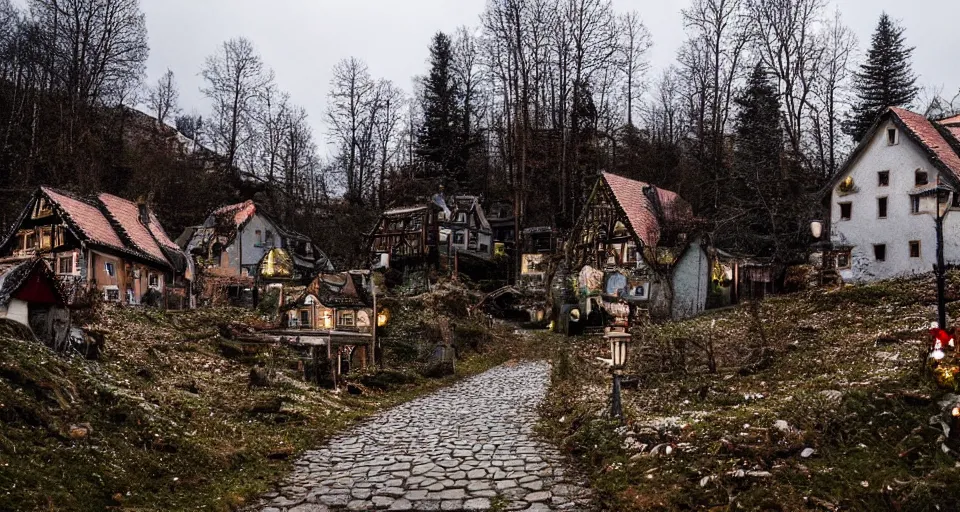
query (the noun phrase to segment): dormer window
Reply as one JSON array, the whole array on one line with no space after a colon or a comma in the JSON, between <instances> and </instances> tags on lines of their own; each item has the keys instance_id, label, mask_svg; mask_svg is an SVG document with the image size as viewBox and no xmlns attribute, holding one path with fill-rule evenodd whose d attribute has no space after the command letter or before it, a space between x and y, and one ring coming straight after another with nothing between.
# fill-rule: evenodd
<instances>
[{"instance_id":1,"label":"dormer window","mask_svg":"<svg viewBox=\"0 0 960 512\"><path fill-rule=\"evenodd\" d=\"M897 145L899 142L899 134L897 128L887 128L887 141L888 145Z\"/></svg>"},{"instance_id":2,"label":"dormer window","mask_svg":"<svg viewBox=\"0 0 960 512\"><path fill-rule=\"evenodd\" d=\"M926 171L918 170L915 173L915 185L918 186L927 185L929 182L928 174Z\"/></svg>"}]
</instances>

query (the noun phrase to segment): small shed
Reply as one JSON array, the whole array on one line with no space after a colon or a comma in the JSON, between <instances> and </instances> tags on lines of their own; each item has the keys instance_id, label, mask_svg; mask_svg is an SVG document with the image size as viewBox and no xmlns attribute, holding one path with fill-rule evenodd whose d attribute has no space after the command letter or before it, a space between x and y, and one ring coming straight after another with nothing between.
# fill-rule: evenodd
<instances>
[{"instance_id":1,"label":"small shed","mask_svg":"<svg viewBox=\"0 0 960 512\"><path fill-rule=\"evenodd\" d=\"M53 272L42 258L33 258L17 263L0 266L0 318L7 319L28 327L38 339L56 348L64 347L69 340L70 320L65 296Z\"/></svg>"}]
</instances>

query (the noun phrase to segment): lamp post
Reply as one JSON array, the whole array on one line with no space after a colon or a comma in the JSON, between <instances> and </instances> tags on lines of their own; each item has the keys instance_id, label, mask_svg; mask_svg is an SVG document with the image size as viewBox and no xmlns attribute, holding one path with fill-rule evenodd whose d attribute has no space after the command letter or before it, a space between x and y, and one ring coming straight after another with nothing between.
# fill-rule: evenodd
<instances>
[{"instance_id":1,"label":"lamp post","mask_svg":"<svg viewBox=\"0 0 960 512\"><path fill-rule=\"evenodd\" d=\"M949 210L951 205L951 191L948 189L941 189L940 180L938 175L936 192L937 208L935 219L936 239L936 265L935 269L937 292L938 320L940 329L947 329L947 325L945 301L945 269L943 241L943 223L945 216ZM942 192L946 192L945 201L941 201Z\"/></svg>"},{"instance_id":2,"label":"lamp post","mask_svg":"<svg viewBox=\"0 0 960 512\"><path fill-rule=\"evenodd\" d=\"M819 220L814 220L810 222L810 228L812 236L819 241L818 244L820 246L821 258L819 269L818 281L820 286L823 286L824 267L826 264L826 255L823 241L820 240L823 234L823 222Z\"/></svg>"},{"instance_id":3,"label":"lamp post","mask_svg":"<svg viewBox=\"0 0 960 512\"><path fill-rule=\"evenodd\" d=\"M609 332L604 335L610 344L612 363L611 369L613 378L613 384L611 402L611 416L616 418L622 421L623 417L621 395L621 388L620 383L622 372L628 357L628 347L632 337L629 333L623 332Z\"/></svg>"}]
</instances>

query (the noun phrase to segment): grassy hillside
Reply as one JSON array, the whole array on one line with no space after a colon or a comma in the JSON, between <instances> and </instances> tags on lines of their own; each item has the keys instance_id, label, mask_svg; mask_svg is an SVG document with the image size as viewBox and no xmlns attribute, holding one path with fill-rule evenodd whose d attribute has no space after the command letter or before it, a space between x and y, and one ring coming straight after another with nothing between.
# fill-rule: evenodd
<instances>
[{"instance_id":1,"label":"grassy hillside","mask_svg":"<svg viewBox=\"0 0 960 512\"><path fill-rule=\"evenodd\" d=\"M558 440L586 464L607 510L798 510L911 510L956 509L960 494L960 475L953 440L946 440L941 425L930 420L941 413L944 394L924 375L923 356L930 321L936 319L933 279L921 278L827 291L813 291L710 314L693 320L642 329L632 353L624 399L628 419L625 428L602 417L609 391L610 375L594 357L610 357L601 339L559 340L567 349L555 368L554 385L544 409L543 433ZM959 281L955 274L950 281L950 298L956 298ZM949 309L955 319L959 309L954 302Z\"/></svg>"},{"instance_id":2,"label":"grassy hillside","mask_svg":"<svg viewBox=\"0 0 960 512\"><path fill-rule=\"evenodd\" d=\"M239 321L253 326L258 322L245 310L217 309L175 313L117 308L105 311L92 325L107 334L104 354L99 361L56 355L41 345L0 333L0 510L103 510L107 507L144 510L232 510L247 503L289 469L297 452L317 446L328 436L379 409L449 383L455 376L428 380L411 371L389 370L378 375L354 376L359 396L316 389L300 380L296 355L286 347L244 347L221 339L218 326ZM460 375L478 371L506 358L500 351L475 355L457 364ZM250 386L251 368L275 369L277 377L271 386Z\"/></svg>"}]
</instances>

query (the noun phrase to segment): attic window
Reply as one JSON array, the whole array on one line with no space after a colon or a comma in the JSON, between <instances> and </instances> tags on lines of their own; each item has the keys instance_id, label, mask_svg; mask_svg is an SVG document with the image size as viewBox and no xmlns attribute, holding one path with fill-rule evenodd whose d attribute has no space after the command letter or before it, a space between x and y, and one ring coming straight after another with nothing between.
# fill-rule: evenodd
<instances>
[{"instance_id":1,"label":"attic window","mask_svg":"<svg viewBox=\"0 0 960 512\"><path fill-rule=\"evenodd\" d=\"M929 182L928 174L926 171L918 170L915 173L915 185L918 186L927 185Z\"/></svg>"},{"instance_id":2,"label":"attic window","mask_svg":"<svg viewBox=\"0 0 960 512\"><path fill-rule=\"evenodd\" d=\"M116 268L114 263L110 262L106 262L105 265L104 269L107 275L111 277L115 277L116 275Z\"/></svg>"},{"instance_id":3,"label":"attic window","mask_svg":"<svg viewBox=\"0 0 960 512\"><path fill-rule=\"evenodd\" d=\"M899 142L898 130L895 128L887 128L887 141L888 145L897 145Z\"/></svg>"}]
</instances>

